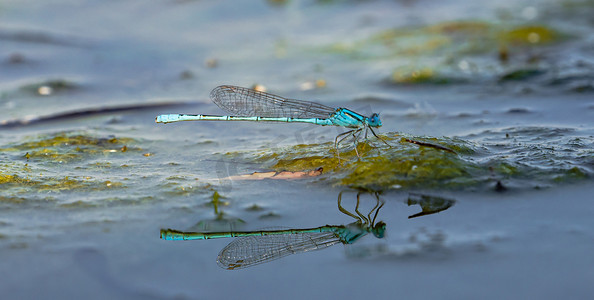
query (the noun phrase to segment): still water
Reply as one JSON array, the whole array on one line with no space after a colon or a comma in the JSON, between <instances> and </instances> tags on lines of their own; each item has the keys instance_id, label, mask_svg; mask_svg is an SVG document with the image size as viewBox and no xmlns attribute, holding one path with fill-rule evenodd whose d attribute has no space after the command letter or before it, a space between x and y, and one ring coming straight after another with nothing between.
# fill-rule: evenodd
<instances>
[{"instance_id":1,"label":"still water","mask_svg":"<svg viewBox=\"0 0 594 300\"><path fill-rule=\"evenodd\" d=\"M594 217L592 176L594 171L594 67L593 2L589 0L539 1L358 1L116 1L0 1L0 294L6 299L73 298L114 299L345 298L375 297L392 298L587 298L594 290ZM346 107L367 116L379 112L383 127L374 129L385 143L371 135L356 146L348 142L335 149L334 140L346 128L289 123L235 122L183 122L164 125L155 123L156 115L175 113L226 115L208 97L213 88L225 84L256 88L288 98L308 100L332 107ZM162 239L175 232L214 239L187 241Z\"/></svg>"}]
</instances>

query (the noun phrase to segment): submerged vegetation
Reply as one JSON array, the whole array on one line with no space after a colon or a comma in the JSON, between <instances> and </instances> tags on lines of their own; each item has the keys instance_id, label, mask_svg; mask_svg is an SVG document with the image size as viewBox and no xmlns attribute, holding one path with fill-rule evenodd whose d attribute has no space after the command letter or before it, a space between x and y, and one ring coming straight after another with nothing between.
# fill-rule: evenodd
<instances>
[{"instance_id":1,"label":"submerged vegetation","mask_svg":"<svg viewBox=\"0 0 594 300\"><path fill-rule=\"evenodd\" d=\"M505 133L486 132L482 134L492 140L484 144L471 142L458 138L411 137L397 133L391 133L384 137L393 147L376 142L372 145L367 141L358 144L357 151L362 157L358 158L353 147L349 149L342 148L338 157L332 143L313 145L298 145L286 149L254 154L228 153L232 156L238 156L261 163L276 171L299 171L323 168L325 176L318 177L335 185L368 190L383 190L416 188L435 189L483 189L500 188L507 185L519 188L540 188L556 183L585 179L591 176L589 168L594 162L594 150L582 147L584 143L593 144L592 138L572 138L556 139L548 143L541 141L530 141L506 140ZM548 135L554 133L555 129L539 128L508 128L508 134L524 130L532 132L528 139L535 139L539 135ZM440 149L442 147L452 149L454 153Z\"/></svg>"},{"instance_id":2,"label":"submerged vegetation","mask_svg":"<svg viewBox=\"0 0 594 300\"><path fill-rule=\"evenodd\" d=\"M0 149L0 203L1 207L47 205L64 208L89 208L124 204L129 205L157 201L159 195L166 197L187 197L191 199L199 195L203 196L217 192L210 183L200 181L193 175L161 176L145 172L143 163L153 155L138 146L142 141L126 137L99 137L94 134L77 131L71 132L59 132L27 137L20 141L4 145ZM155 189L145 188L150 182L154 182Z\"/></svg>"},{"instance_id":3,"label":"submerged vegetation","mask_svg":"<svg viewBox=\"0 0 594 300\"><path fill-rule=\"evenodd\" d=\"M379 191L417 188L434 189L500 189L508 186L518 188L536 188L590 178L594 161L594 151L590 148L594 142L591 137L574 136L572 130L561 131L551 128L530 127L526 128L509 128L502 131L486 131L470 140L455 138L414 137L399 133L390 133L382 137L392 146L373 140L361 141L355 150L352 145L342 145L337 153L332 143L297 145L286 148L275 148L263 151L232 153L226 155L247 163L255 163L266 170L271 170L278 173L261 173L223 178L227 180L312 178L338 186ZM0 166L0 183L4 195L23 195L39 193L58 193L70 191L93 192L126 188L131 184L141 184L129 178L143 173L138 164L129 163L131 157L147 159L135 139L110 137L100 138L80 133L62 132L29 138L25 141L11 144L1 149L4 157L12 157L10 162L3 161ZM166 177L157 183L158 191L148 191L149 194L159 193L169 197L191 197L216 192L213 182L200 181L195 175L180 175Z\"/></svg>"},{"instance_id":4,"label":"submerged vegetation","mask_svg":"<svg viewBox=\"0 0 594 300\"><path fill-rule=\"evenodd\" d=\"M114 137L100 138L80 133L68 132L60 132L53 134L36 136L28 138L24 141L7 145L0 149L4 158L9 158L8 162L4 159L0 164L0 184L3 194L19 194L23 195L50 194L72 191L85 192L89 193L99 191L124 188L125 184L116 180L106 179L97 179L97 174L93 172L76 171L100 166L102 169L111 167L109 163L103 163L95 160L99 158L108 159L114 155L131 154L141 150L129 145L135 143L134 139L124 138L119 139Z\"/></svg>"},{"instance_id":5,"label":"submerged vegetation","mask_svg":"<svg viewBox=\"0 0 594 300\"><path fill-rule=\"evenodd\" d=\"M348 55L360 59L372 59L406 57L416 57L429 56L437 54L442 55L449 59L459 58L464 56L481 55L494 53L502 62L510 58L503 52L509 52L517 48L549 45L553 43L563 41L566 35L546 25L519 25L513 26L483 21L463 21L451 21L423 26L390 29L379 32L368 38L347 44L339 43L329 46L326 50L332 53Z\"/></svg>"},{"instance_id":6,"label":"submerged vegetation","mask_svg":"<svg viewBox=\"0 0 594 300\"><path fill-rule=\"evenodd\" d=\"M102 154L113 153L123 153L129 151L141 151L137 148L130 148L126 145L135 141L129 138L98 138L82 134L76 134L60 132L46 136L37 137L31 140L1 148L0 151L21 153L26 152L21 156L29 160L36 160L42 162L52 162L65 163L85 159Z\"/></svg>"},{"instance_id":7,"label":"submerged vegetation","mask_svg":"<svg viewBox=\"0 0 594 300\"><path fill-rule=\"evenodd\" d=\"M340 42L320 47L314 51L343 56L355 60L364 60L370 63L381 62L383 68L391 68L391 73L381 81L387 85L416 85L420 84L445 85L477 83L502 84L509 81L526 81L535 80L542 88L553 87L557 89L561 87L570 92L587 92L592 90L592 83L584 80L591 77L591 66L582 62L575 62L562 52L563 48L557 46L576 38L579 32L565 32L556 28L552 22L534 20L529 21L507 17L499 22L478 20L459 20L423 25L395 28L383 30L369 36L345 42Z\"/></svg>"}]
</instances>

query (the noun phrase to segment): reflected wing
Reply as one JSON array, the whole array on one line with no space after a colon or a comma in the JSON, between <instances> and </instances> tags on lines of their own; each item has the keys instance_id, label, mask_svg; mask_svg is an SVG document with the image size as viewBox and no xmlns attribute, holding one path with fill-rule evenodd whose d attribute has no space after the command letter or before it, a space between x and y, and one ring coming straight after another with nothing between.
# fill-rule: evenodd
<instances>
[{"instance_id":1,"label":"reflected wing","mask_svg":"<svg viewBox=\"0 0 594 300\"><path fill-rule=\"evenodd\" d=\"M210 94L211 100L222 109L236 116L257 117L281 117L304 118L328 118L334 113L336 109L320 104L313 102L301 100L289 99L275 95L246 88L234 86L226 86L220 86L212 90Z\"/></svg>"},{"instance_id":2,"label":"reflected wing","mask_svg":"<svg viewBox=\"0 0 594 300\"><path fill-rule=\"evenodd\" d=\"M217 260L218 265L225 269L235 269L244 268L278 259L292 254L316 250L323 249L341 242L339 238L335 233L328 232L322 233L306 233L242 237L237 239L226 246L219 254Z\"/></svg>"}]
</instances>

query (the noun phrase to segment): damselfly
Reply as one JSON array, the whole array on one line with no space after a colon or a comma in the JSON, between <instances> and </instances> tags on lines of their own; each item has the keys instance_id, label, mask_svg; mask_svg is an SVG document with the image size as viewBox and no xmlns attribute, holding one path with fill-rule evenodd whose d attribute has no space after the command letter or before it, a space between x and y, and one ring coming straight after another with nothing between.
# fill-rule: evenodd
<instances>
[{"instance_id":1,"label":"damselfly","mask_svg":"<svg viewBox=\"0 0 594 300\"><path fill-rule=\"evenodd\" d=\"M383 126L378 113L374 113L368 117L346 108L334 108L313 102L286 98L268 93L242 87L223 85L212 90L209 97L218 107L234 115L226 116L179 114L164 114L156 117L156 123L167 123L183 121L254 121L271 122L304 123L326 126L339 126L353 129L338 135L335 139L335 148L348 137L352 137L354 141L356 154L359 156L356 145L363 131L365 132L365 138L367 138L367 131L370 130L375 137L381 140L389 146L386 142L377 136L373 129Z\"/></svg>"},{"instance_id":2,"label":"damselfly","mask_svg":"<svg viewBox=\"0 0 594 300\"><path fill-rule=\"evenodd\" d=\"M244 268L278 259L288 255L310 251L323 249L339 243L346 244L352 244L370 232L379 239L384 237L386 224L381 221L375 222L379 211L384 204L376 193L377 203L367 216L359 213L360 192L357 196L356 215L348 211L341 206L342 192L338 198L338 206L340 211L358 220L348 225L327 225L314 228L294 229L270 230L235 232L186 232L169 229L162 229L160 233L161 238L165 240L201 240L217 238L238 237L237 239L226 246L219 254L217 260L218 265L225 269L235 269ZM375 210L375 216L370 217Z\"/></svg>"}]
</instances>

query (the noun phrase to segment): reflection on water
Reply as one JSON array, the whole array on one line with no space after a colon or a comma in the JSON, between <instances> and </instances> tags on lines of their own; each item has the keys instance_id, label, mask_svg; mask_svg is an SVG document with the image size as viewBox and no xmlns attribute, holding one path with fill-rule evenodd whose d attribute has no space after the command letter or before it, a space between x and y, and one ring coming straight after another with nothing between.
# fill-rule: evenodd
<instances>
[{"instance_id":1,"label":"reflection on water","mask_svg":"<svg viewBox=\"0 0 594 300\"><path fill-rule=\"evenodd\" d=\"M386 225L383 221L376 221L378 215L385 202L381 200L378 193L373 194L376 202L374 207L365 215L359 211L361 191L357 194L354 212L350 212L342 206L342 191L338 196L338 208L340 212L357 220L347 225L328 225L312 228L300 228L269 230L249 231L203 232L180 231L172 229L162 229L160 233L161 239L168 240L203 240L216 238L239 237L221 250L217 258L217 262L220 267L230 270L244 268L272 261L293 254L323 249L339 243L346 244L352 244L371 232L376 238L384 238ZM420 204L423 212L408 217L411 218L436 213L448 209L456 201L439 197L416 194L410 194L408 201L408 205Z\"/></svg>"},{"instance_id":2,"label":"reflection on water","mask_svg":"<svg viewBox=\"0 0 594 300\"><path fill-rule=\"evenodd\" d=\"M455 201L456 200L444 198L436 196L419 194L415 193L410 193L408 199L407 203L409 206L418 204L422 209L422 211L416 214L412 215L408 217L409 219L432 214L441 212L449 208L454 205Z\"/></svg>"}]
</instances>

